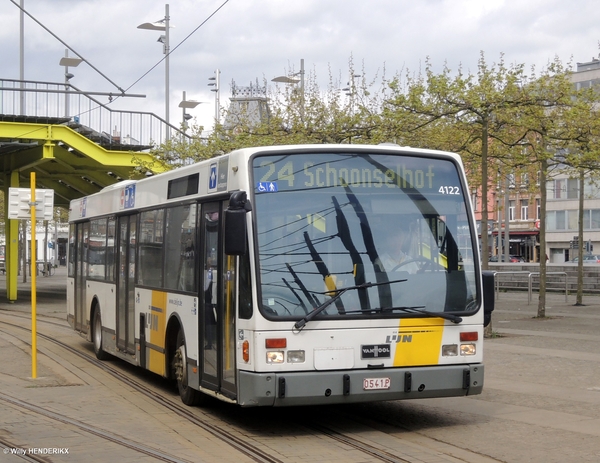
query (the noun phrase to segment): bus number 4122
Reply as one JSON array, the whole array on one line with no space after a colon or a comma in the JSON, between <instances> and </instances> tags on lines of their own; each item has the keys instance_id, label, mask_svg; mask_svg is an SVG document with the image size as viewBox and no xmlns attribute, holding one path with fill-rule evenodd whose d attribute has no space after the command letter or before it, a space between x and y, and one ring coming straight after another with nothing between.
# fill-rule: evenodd
<instances>
[{"instance_id":1,"label":"bus number 4122","mask_svg":"<svg viewBox=\"0 0 600 463\"><path fill-rule=\"evenodd\" d=\"M437 191L441 194L450 195L459 195L460 193L460 188L457 186L440 186L439 190Z\"/></svg>"}]
</instances>

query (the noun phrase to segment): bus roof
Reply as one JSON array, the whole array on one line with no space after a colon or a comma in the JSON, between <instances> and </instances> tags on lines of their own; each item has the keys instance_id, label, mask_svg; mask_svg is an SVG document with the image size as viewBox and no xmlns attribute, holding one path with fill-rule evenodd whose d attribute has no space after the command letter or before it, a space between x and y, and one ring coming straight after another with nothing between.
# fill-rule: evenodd
<instances>
[{"instance_id":1,"label":"bus roof","mask_svg":"<svg viewBox=\"0 0 600 463\"><path fill-rule=\"evenodd\" d=\"M159 204L180 201L187 196L221 194L230 191L249 188L248 161L253 155L260 153L280 153L293 154L321 152L391 152L415 155L447 157L462 165L461 158L455 153L407 147L387 143L378 145L320 144L282 145L245 148L239 149L226 154L139 180L126 180L111 185L92 195L72 200L70 204L69 221L92 217L113 214L141 209Z\"/></svg>"}]
</instances>

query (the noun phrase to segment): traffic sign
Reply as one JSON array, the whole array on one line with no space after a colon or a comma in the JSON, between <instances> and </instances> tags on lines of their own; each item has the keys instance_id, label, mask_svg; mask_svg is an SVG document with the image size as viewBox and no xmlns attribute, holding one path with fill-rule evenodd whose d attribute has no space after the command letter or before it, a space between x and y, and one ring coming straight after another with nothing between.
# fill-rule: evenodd
<instances>
[{"instance_id":1,"label":"traffic sign","mask_svg":"<svg viewBox=\"0 0 600 463\"><path fill-rule=\"evenodd\" d=\"M14 188L10 187L9 192L8 219L30 219L32 202L31 193L31 189L27 188ZM54 190L50 189L35 189L35 203L36 219L41 220L53 220L54 195Z\"/></svg>"}]
</instances>

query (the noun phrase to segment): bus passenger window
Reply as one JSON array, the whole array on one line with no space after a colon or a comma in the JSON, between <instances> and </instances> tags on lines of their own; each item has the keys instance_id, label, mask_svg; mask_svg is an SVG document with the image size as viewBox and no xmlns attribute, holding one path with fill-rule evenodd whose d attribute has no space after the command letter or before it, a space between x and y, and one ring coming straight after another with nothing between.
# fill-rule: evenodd
<instances>
[{"instance_id":1,"label":"bus passenger window","mask_svg":"<svg viewBox=\"0 0 600 463\"><path fill-rule=\"evenodd\" d=\"M194 291L196 280L195 274L196 224L196 204L168 208L167 212L166 245L165 288L184 291Z\"/></svg>"},{"instance_id":2,"label":"bus passenger window","mask_svg":"<svg viewBox=\"0 0 600 463\"><path fill-rule=\"evenodd\" d=\"M163 225L164 209L142 212L141 214L139 240L139 284L144 285L158 287L162 287L162 276L163 264L162 260L163 252Z\"/></svg>"},{"instance_id":3,"label":"bus passenger window","mask_svg":"<svg viewBox=\"0 0 600 463\"><path fill-rule=\"evenodd\" d=\"M90 225L90 233L88 249L88 278L101 280L105 280L106 264L107 218L91 220Z\"/></svg>"}]
</instances>

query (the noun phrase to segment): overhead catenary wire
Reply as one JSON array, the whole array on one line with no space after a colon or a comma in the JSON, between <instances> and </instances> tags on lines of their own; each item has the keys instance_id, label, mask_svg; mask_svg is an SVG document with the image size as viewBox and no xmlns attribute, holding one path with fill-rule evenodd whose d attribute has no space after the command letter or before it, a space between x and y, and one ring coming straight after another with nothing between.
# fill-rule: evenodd
<instances>
[{"instance_id":1,"label":"overhead catenary wire","mask_svg":"<svg viewBox=\"0 0 600 463\"><path fill-rule=\"evenodd\" d=\"M123 94L126 92L123 89L104 74L98 69L90 62L79 53L70 46L57 35L53 32L47 27L39 21L32 15L26 10L19 5L15 0L10 0L10 1L40 26L49 33L62 44L80 58L109 82L113 85Z\"/></svg>"},{"instance_id":2,"label":"overhead catenary wire","mask_svg":"<svg viewBox=\"0 0 600 463\"><path fill-rule=\"evenodd\" d=\"M178 44L174 47L161 59L153 66L124 90L119 85L114 82L98 69L73 48L27 11L23 8L14 0L9 0L20 10L55 38L72 52L80 58L109 82L117 88L121 94L113 97L111 96L108 104L111 104L122 96L126 96L125 93L142 80L147 75L158 66L169 56L191 37L194 34L230 1L226 0L218 7L203 21L194 29ZM92 111L92 109L84 112Z\"/></svg>"},{"instance_id":3,"label":"overhead catenary wire","mask_svg":"<svg viewBox=\"0 0 600 463\"><path fill-rule=\"evenodd\" d=\"M129 90L139 82L147 75L158 66L169 56L191 37L194 34L217 13L229 2L229 0L225 0L222 4L193 30L178 44L174 47L161 59L153 66L141 76L130 85L126 90L127 91Z\"/></svg>"},{"instance_id":4,"label":"overhead catenary wire","mask_svg":"<svg viewBox=\"0 0 600 463\"><path fill-rule=\"evenodd\" d=\"M45 30L72 52L80 58L93 69L118 89L122 96L165 60L169 56L184 43L207 22L227 4L230 0L226 0L218 7L203 21L178 44L174 47L161 59L153 66L124 90L117 84L110 79L90 62L58 36L26 10L19 5L15 0L10 0L10 1L41 27ZM115 98L111 103L117 99Z\"/></svg>"}]
</instances>

